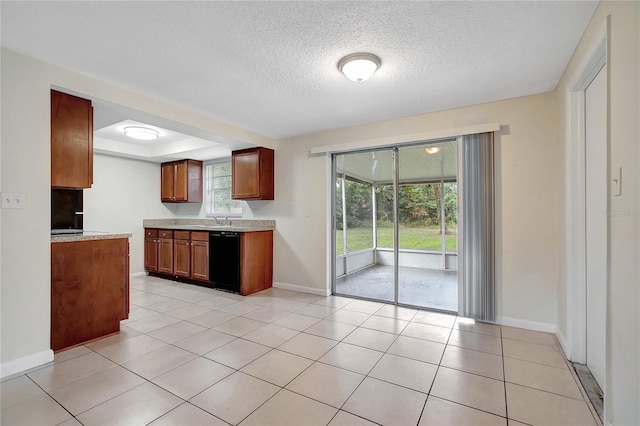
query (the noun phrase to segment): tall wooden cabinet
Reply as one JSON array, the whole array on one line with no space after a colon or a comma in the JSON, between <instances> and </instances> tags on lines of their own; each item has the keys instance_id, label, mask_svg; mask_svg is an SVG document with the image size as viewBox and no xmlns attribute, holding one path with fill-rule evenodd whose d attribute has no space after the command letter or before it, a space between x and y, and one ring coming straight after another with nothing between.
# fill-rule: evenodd
<instances>
[{"instance_id":1,"label":"tall wooden cabinet","mask_svg":"<svg viewBox=\"0 0 640 426\"><path fill-rule=\"evenodd\" d=\"M161 202L202 202L202 185L203 181L202 174L202 162L195 160L181 160L161 164Z\"/></svg>"},{"instance_id":2,"label":"tall wooden cabinet","mask_svg":"<svg viewBox=\"0 0 640 426\"><path fill-rule=\"evenodd\" d=\"M51 186L57 188L78 189L91 188L93 181L93 110L92 101L63 93L51 89Z\"/></svg>"},{"instance_id":3,"label":"tall wooden cabinet","mask_svg":"<svg viewBox=\"0 0 640 426\"><path fill-rule=\"evenodd\" d=\"M262 147L258 147L232 152L232 198L238 200L274 200L274 151L270 149Z\"/></svg>"}]
</instances>

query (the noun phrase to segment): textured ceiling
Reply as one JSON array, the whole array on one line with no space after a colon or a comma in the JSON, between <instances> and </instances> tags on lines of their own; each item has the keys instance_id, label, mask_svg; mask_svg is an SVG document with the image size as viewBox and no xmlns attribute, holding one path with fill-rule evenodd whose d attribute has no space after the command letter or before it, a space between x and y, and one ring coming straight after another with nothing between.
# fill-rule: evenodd
<instances>
[{"instance_id":1,"label":"textured ceiling","mask_svg":"<svg viewBox=\"0 0 640 426\"><path fill-rule=\"evenodd\" d=\"M4 47L194 110L272 137L284 137L498 100L553 90L598 3L574 1L496 2L221 2L126 2L19 2L1 1L1 42ZM361 84L350 82L335 67L342 55L361 51L376 53L382 60L382 67L372 79Z\"/></svg>"}]
</instances>

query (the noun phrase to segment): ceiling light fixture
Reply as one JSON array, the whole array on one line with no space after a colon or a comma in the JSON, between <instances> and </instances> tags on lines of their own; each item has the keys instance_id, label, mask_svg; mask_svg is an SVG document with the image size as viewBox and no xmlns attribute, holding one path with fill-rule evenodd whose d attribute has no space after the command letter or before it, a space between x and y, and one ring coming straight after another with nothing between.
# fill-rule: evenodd
<instances>
[{"instance_id":1,"label":"ceiling light fixture","mask_svg":"<svg viewBox=\"0 0 640 426\"><path fill-rule=\"evenodd\" d=\"M151 128L139 126L129 126L124 128L124 134L129 137L139 140L153 140L159 138L159 132L156 130Z\"/></svg>"},{"instance_id":2,"label":"ceiling light fixture","mask_svg":"<svg viewBox=\"0 0 640 426\"><path fill-rule=\"evenodd\" d=\"M425 151L429 154L435 154L439 152L441 148L436 146L437 147L429 147L425 148Z\"/></svg>"},{"instance_id":3,"label":"ceiling light fixture","mask_svg":"<svg viewBox=\"0 0 640 426\"><path fill-rule=\"evenodd\" d=\"M343 57L338 63L338 69L349 79L355 82L363 82L371 78L381 65L381 61L379 57L370 53L355 53Z\"/></svg>"}]
</instances>

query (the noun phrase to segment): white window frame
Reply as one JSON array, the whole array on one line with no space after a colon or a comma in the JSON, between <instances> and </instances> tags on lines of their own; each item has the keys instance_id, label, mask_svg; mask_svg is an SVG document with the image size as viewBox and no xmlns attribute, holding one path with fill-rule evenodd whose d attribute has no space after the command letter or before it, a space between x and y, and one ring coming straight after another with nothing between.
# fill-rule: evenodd
<instances>
[{"instance_id":1,"label":"white window frame","mask_svg":"<svg viewBox=\"0 0 640 426\"><path fill-rule=\"evenodd\" d=\"M228 200L233 202L240 211L215 211L215 200L213 179L210 175L215 167L231 163L231 159L227 159L219 161L206 163L204 165L204 181L205 179L204 191L205 213L207 217L242 217L243 202L239 200ZM213 168L209 167L213 166Z\"/></svg>"}]
</instances>

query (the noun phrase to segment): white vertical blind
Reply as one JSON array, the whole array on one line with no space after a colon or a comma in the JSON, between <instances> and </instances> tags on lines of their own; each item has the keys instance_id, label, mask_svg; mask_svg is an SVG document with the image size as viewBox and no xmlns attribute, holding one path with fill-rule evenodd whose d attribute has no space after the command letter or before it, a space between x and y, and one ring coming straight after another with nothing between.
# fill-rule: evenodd
<instances>
[{"instance_id":1,"label":"white vertical blind","mask_svg":"<svg viewBox=\"0 0 640 426\"><path fill-rule=\"evenodd\" d=\"M494 149L493 132L462 136L458 140L458 207L459 211L458 256L459 301L459 315L484 321L495 322L495 258Z\"/></svg>"}]
</instances>

